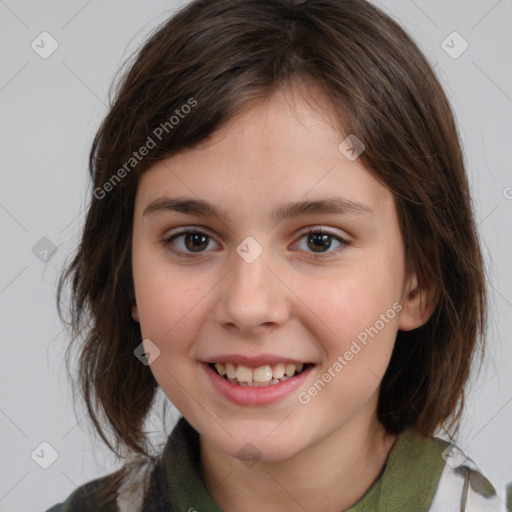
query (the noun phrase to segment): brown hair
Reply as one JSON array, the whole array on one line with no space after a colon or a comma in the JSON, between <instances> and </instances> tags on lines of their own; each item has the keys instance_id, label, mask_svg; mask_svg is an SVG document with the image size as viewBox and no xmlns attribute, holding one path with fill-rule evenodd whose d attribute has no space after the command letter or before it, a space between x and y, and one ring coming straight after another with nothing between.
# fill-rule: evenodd
<instances>
[{"instance_id":1,"label":"brown hair","mask_svg":"<svg viewBox=\"0 0 512 512\"><path fill-rule=\"evenodd\" d=\"M156 30L134 57L115 92L115 100L95 137L90 154L90 168L93 190L81 241L74 258L60 278L57 300L60 308L63 285L70 278L72 291L71 320L73 339L80 340L79 381L86 407L97 431L113 452L121 446L130 452L147 454L148 448L143 423L154 401L157 384L150 370L134 356L134 350L142 341L139 325L130 318L134 295L131 265L132 219L138 176L159 160L200 143L256 98L268 98L277 88L293 85L311 91L314 86L320 94L313 96L320 107L336 116L341 134L354 133L367 147L359 158L372 174L393 193L404 240L407 272L415 271L422 282L433 279L439 290L439 301L430 319L421 328L398 334L391 361L382 382L377 416L389 432L398 433L411 426L427 436L441 425L458 430L464 401L464 388L477 347L482 351L486 319L486 296L484 271L460 143L451 107L427 60L405 31L387 15L364 0L195 0L180 10ZM157 145L134 166L126 167L134 151L146 144L149 136ZM192 99L198 104L172 128L169 117ZM158 126L166 126L158 141L153 132ZM123 178L112 182L112 177L124 166ZM115 447L109 442L108 435L114 435Z\"/></svg>"}]
</instances>

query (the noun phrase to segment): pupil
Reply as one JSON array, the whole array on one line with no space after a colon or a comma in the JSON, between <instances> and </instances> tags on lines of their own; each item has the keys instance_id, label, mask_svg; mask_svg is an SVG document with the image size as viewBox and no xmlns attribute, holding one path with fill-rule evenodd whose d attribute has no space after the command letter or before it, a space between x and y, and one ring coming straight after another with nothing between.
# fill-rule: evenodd
<instances>
[{"instance_id":1,"label":"pupil","mask_svg":"<svg viewBox=\"0 0 512 512\"><path fill-rule=\"evenodd\" d=\"M327 249L331 246L330 235L318 233L319 234L313 234L308 237L308 245L312 250L316 252L320 252L323 248ZM318 242L323 245L313 245ZM309 242L313 240L313 244ZM320 248L320 250L317 249Z\"/></svg>"},{"instance_id":2,"label":"pupil","mask_svg":"<svg viewBox=\"0 0 512 512\"><path fill-rule=\"evenodd\" d=\"M207 240L207 236L199 233L190 233L186 235L185 243L188 249L192 250L195 249L204 249L208 244ZM193 242L190 245L189 242Z\"/></svg>"}]
</instances>

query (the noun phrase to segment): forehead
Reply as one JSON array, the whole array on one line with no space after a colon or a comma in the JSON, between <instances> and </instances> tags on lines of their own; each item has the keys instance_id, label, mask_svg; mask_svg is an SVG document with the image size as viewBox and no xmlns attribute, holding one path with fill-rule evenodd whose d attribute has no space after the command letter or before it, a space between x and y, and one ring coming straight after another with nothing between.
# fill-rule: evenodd
<instances>
[{"instance_id":1,"label":"forehead","mask_svg":"<svg viewBox=\"0 0 512 512\"><path fill-rule=\"evenodd\" d=\"M263 211L274 216L277 207L285 203L337 196L352 202L364 204L376 212L384 213L394 206L391 193L372 176L359 159L351 162L338 148L347 135L334 126L331 116L297 95L291 95L284 91L278 91L268 98L254 102L231 119L207 139L191 150L184 151L155 164L140 177L136 208L140 212L156 199L166 197L193 197L220 205L227 217L231 212L238 217L252 216Z\"/></svg>"}]
</instances>

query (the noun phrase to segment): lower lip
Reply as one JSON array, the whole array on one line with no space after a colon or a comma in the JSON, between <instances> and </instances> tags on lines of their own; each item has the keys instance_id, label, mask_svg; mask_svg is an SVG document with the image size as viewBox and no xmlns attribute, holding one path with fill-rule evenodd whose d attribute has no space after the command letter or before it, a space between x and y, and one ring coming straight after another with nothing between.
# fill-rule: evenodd
<instances>
[{"instance_id":1,"label":"lower lip","mask_svg":"<svg viewBox=\"0 0 512 512\"><path fill-rule=\"evenodd\" d=\"M230 401L239 405L248 406L266 405L278 402L295 391L301 386L310 374L314 367L310 366L297 375L277 384L271 385L264 387L257 387L241 386L233 384L222 377L206 363L201 363L201 366L211 381L216 390L223 396Z\"/></svg>"}]
</instances>

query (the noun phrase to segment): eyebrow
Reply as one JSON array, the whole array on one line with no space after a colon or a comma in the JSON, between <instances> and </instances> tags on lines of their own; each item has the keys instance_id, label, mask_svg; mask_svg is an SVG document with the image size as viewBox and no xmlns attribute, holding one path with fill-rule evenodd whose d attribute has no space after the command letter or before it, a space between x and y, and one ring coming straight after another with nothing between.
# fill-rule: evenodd
<instances>
[{"instance_id":1,"label":"eyebrow","mask_svg":"<svg viewBox=\"0 0 512 512\"><path fill-rule=\"evenodd\" d=\"M340 197L329 197L320 199L307 201L290 202L279 206L272 211L272 219L276 221L309 215L318 214L344 214L373 215L376 213L368 206L359 202ZM143 216L150 215L162 212L174 212L205 217L210 216L214 216L227 223L230 218L228 211L223 208L218 208L204 200L184 197L171 198L167 197L163 197L155 200L145 207L143 212Z\"/></svg>"}]
</instances>

